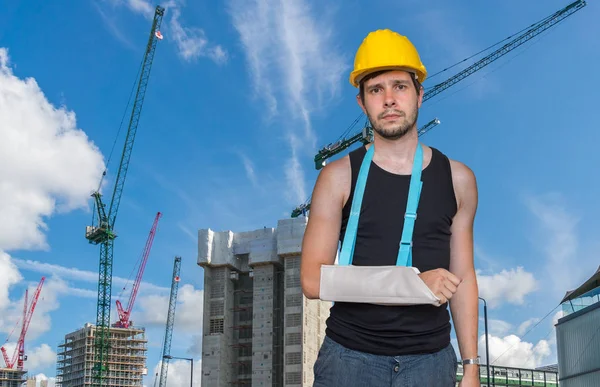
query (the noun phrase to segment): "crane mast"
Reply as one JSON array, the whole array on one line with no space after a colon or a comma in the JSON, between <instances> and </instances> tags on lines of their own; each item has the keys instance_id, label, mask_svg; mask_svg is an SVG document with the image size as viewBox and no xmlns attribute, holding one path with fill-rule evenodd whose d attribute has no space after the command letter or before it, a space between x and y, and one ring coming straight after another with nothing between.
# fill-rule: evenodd
<instances>
[{"instance_id":1,"label":"crane mast","mask_svg":"<svg viewBox=\"0 0 600 387\"><path fill-rule=\"evenodd\" d=\"M131 313L141 282L147 261L151 250L159 220L162 214L159 211L156 216L146 242L138 272L132 288L126 309L124 309L120 301L116 301L117 310L119 315L119 321L115 323L115 327L122 328L128 328L130 325L130 319Z\"/></svg>"},{"instance_id":2,"label":"crane mast","mask_svg":"<svg viewBox=\"0 0 600 387\"><path fill-rule=\"evenodd\" d=\"M100 253L96 326L94 347L95 351L95 364L93 370L93 386L102 386L104 381L104 375L107 370L108 365L112 278L114 240L116 236L114 228L136 134L157 43L162 37L159 30L165 10L162 6L157 6L143 60L134 102L114 188L108 212L106 210L106 205L102 200L102 195L98 192L93 192L98 219L98 226L86 226L86 238L91 244L100 245Z\"/></svg>"},{"instance_id":3,"label":"crane mast","mask_svg":"<svg viewBox=\"0 0 600 387\"><path fill-rule=\"evenodd\" d=\"M7 352L3 346L0 350L3 355L5 363L7 368L13 369L16 363L18 370L23 370L24 366L24 361L28 360L25 354L25 338L36 306L46 277L42 277L35 291L30 304L28 306L28 289L25 290L23 314L23 320L19 337L12 359L10 359Z\"/></svg>"},{"instance_id":4,"label":"crane mast","mask_svg":"<svg viewBox=\"0 0 600 387\"><path fill-rule=\"evenodd\" d=\"M423 94L423 102L424 102L456 84L528 41L576 12L585 6L586 2L582 0L577 0L560 10L536 23L512 40L493 52L448 79L434 86ZM364 137L362 133L358 133L351 137L340 141L333 146L327 146L321 149L314 158L315 164L317 170L321 169L325 164L325 160L341 152L357 142L363 140ZM366 130L372 130L369 125Z\"/></svg>"},{"instance_id":5,"label":"crane mast","mask_svg":"<svg viewBox=\"0 0 600 387\"><path fill-rule=\"evenodd\" d=\"M159 387L166 387L167 375L168 371L169 359L164 357L170 354L172 336L175 317L175 311L180 277L181 257L175 257L174 264L172 282L166 324L166 328L162 353Z\"/></svg>"}]
</instances>

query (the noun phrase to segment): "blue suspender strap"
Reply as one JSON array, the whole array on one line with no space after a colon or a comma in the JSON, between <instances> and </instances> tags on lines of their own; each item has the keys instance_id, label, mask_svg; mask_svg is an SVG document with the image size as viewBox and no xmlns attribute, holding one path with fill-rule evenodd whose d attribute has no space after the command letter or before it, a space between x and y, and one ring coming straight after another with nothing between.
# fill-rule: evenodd
<instances>
[{"instance_id":1,"label":"blue suspender strap","mask_svg":"<svg viewBox=\"0 0 600 387\"><path fill-rule=\"evenodd\" d=\"M366 154L361 165L356 185L350 214L347 224L341 252L338 258L338 265L349 265L353 257L357 231L358 222L362 204L367 177L370 167L374 152L374 145L371 145Z\"/></svg>"},{"instance_id":2,"label":"blue suspender strap","mask_svg":"<svg viewBox=\"0 0 600 387\"><path fill-rule=\"evenodd\" d=\"M406 211L404 218L404 226L397 259L397 265L412 266L412 237L422 185L421 176L423 156L423 151L420 142L417 146L414 158ZM350 265L352 260L357 233L358 222L368 174L371 164L374 152L374 143L368 149L361 165L356 185L351 209L349 219L347 223L345 234L341 251L338 258L338 265Z\"/></svg>"},{"instance_id":3,"label":"blue suspender strap","mask_svg":"<svg viewBox=\"0 0 600 387\"><path fill-rule=\"evenodd\" d=\"M409 189L406 211L405 213L403 230L397 259L397 266L412 266L412 239L414 227L416 221L418 204L422 187L421 174L422 170L423 152L420 142L417 146L413 163L413 167Z\"/></svg>"}]
</instances>

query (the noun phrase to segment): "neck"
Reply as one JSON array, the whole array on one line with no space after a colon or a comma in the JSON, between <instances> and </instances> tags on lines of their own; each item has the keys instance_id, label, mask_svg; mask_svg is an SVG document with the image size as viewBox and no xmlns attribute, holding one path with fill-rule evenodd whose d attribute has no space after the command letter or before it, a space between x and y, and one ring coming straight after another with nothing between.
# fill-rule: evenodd
<instances>
[{"instance_id":1,"label":"neck","mask_svg":"<svg viewBox=\"0 0 600 387\"><path fill-rule=\"evenodd\" d=\"M374 131L375 157L380 160L388 160L397 163L412 162L417 144L419 140L416 128L413 128L401 138L397 139L387 139L380 136Z\"/></svg>"}]
</instances>

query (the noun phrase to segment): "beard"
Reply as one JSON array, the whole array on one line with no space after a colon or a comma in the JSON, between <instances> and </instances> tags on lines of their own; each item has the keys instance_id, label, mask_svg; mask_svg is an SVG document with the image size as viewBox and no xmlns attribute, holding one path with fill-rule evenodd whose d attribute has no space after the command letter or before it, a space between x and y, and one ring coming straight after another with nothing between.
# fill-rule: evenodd
<instances>
[{"instance_id":1,"label":"beard","mask_svg":"<svg viewBox=\"0 0 600 387\"><path fill-rule=\"evenodd\" d=\"M404 112L397 110L387 110L379 114L376 120L369 112L367 115L375 132L383 138L391 140L396 140L401 138L407 134L411 129L415 127L418 117L418 109L416 106L415 109L408 115ZM383 116L392 113L400 115L397 122L388 124L383 121Z\"/></svg>"}]
</instances>

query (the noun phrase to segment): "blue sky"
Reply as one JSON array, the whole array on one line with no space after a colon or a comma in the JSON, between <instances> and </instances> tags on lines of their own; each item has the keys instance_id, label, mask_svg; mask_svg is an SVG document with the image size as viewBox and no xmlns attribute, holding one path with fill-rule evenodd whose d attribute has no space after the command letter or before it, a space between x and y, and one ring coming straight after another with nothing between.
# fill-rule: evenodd
<instances>
[{"instance_id":1,"label":"blue sky","mask_svg":"<svg viewBox=\"0 0 600 387\"><path fill-rule=\"evenodd\" d=\"M356 48L368 31L387 27L407 35L417 47L430 74L446 68L566 6L568 1L471 3L435 1L367 2L243 1L186 2L170 0L161 30L164 36L157 50L117 222L113 295L118 295L126 279L131 278L157 210L163 213L132 319L148 328L150 375L159 359L174 255L183 256L182 279L172 353L200 358L203 271L196 265L197 229L241 231L273 226L309 197L317 174L312 160L318 148L338 139L360 112L354 98L356 91L347 81ZM481 292L490 305L491 353L494 364L539 365L556 361L552 323L562 294L585 280L597 268L598 190L595 146L600 139L595 118L600 78L596 69L600 54L592 39L599 34L597 4L592 3L542 35L425 103L420 114L420 125L437 116L442 122L422 140L472 168L478 178L480 201L475 230L476 256ZM86 0L65 4L9 2L0 15L0 199L0 337L11 331L26 286L35 286L43 274L48 277L26 342L32 374L55 375L54 350L63 335L95 320L95 297L99 250L86 242L83 232L92 219L90 192L96 188L117 134L148 36L154 5L143 0ZM125 131L120 132L104 190L110 193ZM471 61L426 81L426 88L446 79ZM187 365L173 366L174 378L186 379ZM551 311L550 315L524 337L523 333Z\"/></svg>"}]
</instances>

